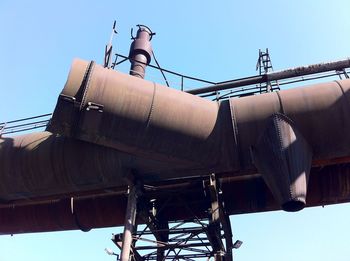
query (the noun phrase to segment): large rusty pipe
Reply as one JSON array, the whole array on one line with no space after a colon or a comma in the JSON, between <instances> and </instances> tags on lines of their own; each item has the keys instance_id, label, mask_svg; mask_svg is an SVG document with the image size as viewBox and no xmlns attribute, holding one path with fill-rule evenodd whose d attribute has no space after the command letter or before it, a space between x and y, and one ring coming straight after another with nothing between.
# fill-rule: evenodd
<instances>
[{"instance_id":1,"label":"large rusty pipe","mask_svg":"<svg viewBox=\"0 0 350 261\"><path fill-rule=\"evenodd\" d=\"M75 61L66 85L61 95L53 117L50 129L65 136L51 134L47 132L16 137L0 138L0 196L3 201L16 201L9 205L0 206L0 232L13 233L60 230L121 225L124 219L125 199L121 194L103 197L79 198L72 202L71 198L41 203L34 202L16 206L18 200L37 199L43 197L54 198L62 194L75 196L85 192L97 191L101 193L119 190L125 187L124 175L132 169L137 169L142 178L151 182L186 177L206 175L213 171L221 175L221 171L229 171L222 181L226 206L229 214L245 213L278 209L289 200L309 206L322 205L349 201L350 173L348 164L341 165L350 160L350 139L349 98L350 80L322 84L216 103L133 77L101 68L83 61ZM311 154L313 167L310 178L307 201L278 191L280 183L273 181L279 173L276 169L287 173L308 172L307 159ZM266 177L266 169L261 163L259 148L265 147L265 140L271 140L274 145L265 153L273 155L269 160L279 162L272 170L274 176ZM290 164L294 164L301 147L311 151L302 156L306 166L287 168ZM239 180L234 176L255 172L255 165L263 176L269 191L259 176ZM184 211L170 207L168 220L186 218ZM293 189L300 176L292 176L288 186ZM186 189L187 199L196 199L199 195ZM120 206L117 218L109 219L116 205ZM302 176L302 183L307 187L308 177ZM269 189L278 201L279 206L272 198ZM281 150L273 151L274 146L281 146ZM205 206L200 205L197 209L202 211Z\"/></svg>"},{"instance_id":2,"label":"large rusty pipe","mask_svg":"<svg viewBox=\"0 0 350 261\"><path fill-rule=\"evenodd\" d=\"M343 158L346 162L350 153L350 121L347 116L350 109L350 80L345 80L276 92L270 94L230 100L231 108L236 139L237 148L240 158L239 162L242 169L248 168L253 164L257 167L273 194L284 210L291 211L296 211L305 207L310 166L320 164L327 165L327 159Z\"/></svg>"},{"instance_id":3,"label":"large rusty pipe","mask_svg":"<svg viewBox=\"0 0 350 261\"><path fill-rule=\"evenodd\" d=\"M81 60L75 60L64 88L60 96L48 130L67 136L114 148L141 156L177 162L197 162L207 167L220 168L220 164L226 163L225 169L236 170L252 166L250 147L255 145L259 136L266 126L270 117L277 113L284 114L293 121L312 148L314 161L319 161L350 156L350 119L346 116L349 111L349 98L350 80L318 84L312 86L229 100L218 103L114 71L108 70L96 64L90 71L89 63Z\"/></svg>"},{"instance_id":4,"label":"large rusty pipe","mask_svg":"<svg viewBox=\"0 0 350 261\"><path fill-rule=\"evenodd\" d=\"M327 159L346 157L350 156L350 121L348 114L350 111L350 80L342 80L303 87L243 98L230 100L231 107L234 117L234 127L236 134L241 166L248 166L252 164L252 160L250 148L256 145L259 138L269 122L269 118L277 113L284 115L293 121L293 125L298 129L310 146L313 154L313 160L314 164L326 164Z\"/></svg>"},{"instance_id":5,"label":"large rusty pipe","mask_svg":"<svg viewBox=\"0 0 350 261\"><path fill-rule=\"evenodd\" d=\"M74 198L74 209L72 209L71 198L64 198L38 202L26 200L22 203L0 204L0 234L11 234L41 232L58 231L78 229L85 231L90 229L123 225L127 201L127 195L118 193L104 195ZM220 179L222 186L222 195L228 215L277 210L281 208L273 198L269 190L259 175L237 178L228 177ZM311 171L307 207L349 202L350 197L350 164L339 164L318 168L314 167ZM169 194L162 198L158 195L157 199L166 204L163 210L164 217L171 221L190 218L193 213L199 217L207 210L208 203L202 202L203 196L199 191L185 185L177 184L178 189L170 193L177 194L172 198L180 200L184 197L193 212L183 211L184 206L176 202L168 202Z\"/></svg>"},{"instance_id":6,"label":"large rusty pipe","mask_svg":"<svg viewBox=\"0 0 350 261\"><path fill-rule=\"evenodd\" d=\"M350 121L346 116L349 109L349 98L350 80L316 85L312 87L301 88L239 99L232 99L218 103L210 101L179 91L167 88L157 84L109 70L90 62L75 60L66 84L59 98L51 123L48 129L53 132L113 148L142 157L176 163L199 164L208 171L218 172L225 171L245 171L256 166L263 176L276 198L286 211L298 210L304 207L311 159L321 164L335 158L348 158L350 154ZM271 169L258 162L266 162L260 155L270 154L271 162L277 157L277 165ZM272 118L282 114L283 121L279 120L271 131L266 131ZM265 151L258 149L266 147L259 139L272 140L274 145ZM302 155L303 164L299 164L298 155ZM334 139L324 139L325 135L332 135ZM273 146L281 150L276 154ZM303 154L304 148L309 148L307 153ZM257 158L254 165L252 155Z\"/></svg>"},{"instance_id":7,"label":"large rusty pipe","mask_svg":"<svg viewBox=\"0 0 350 261\"><path fill-rule=\"evenodd\" d=\"M24 199L56 198L60 196L69 195L73 196L95 192L101 193L115 191L125 191L127 184L126 179L131 173L147 183L157 182L207 174L206 170L197 165L175 164L145 159L102 146L45 132L41 132L17 136L0 138L0 202L16 201Z\"/></svg>"},{"instance_id":8,"label":"large rusty pipe","mask_svg":"<svg viewBox=\"0 0 350 261\"><path fill-rule=\"evenodd\" d=\"M5 201L43 197L48 196L80 193L85 191L100 190L116 187L121 187L126 185L122 177L127 174L128 169L124 168L125 162L132 158L129 155L121 154L111 149L80 141L57 136L47 132L42 132L13 137L0 138L0 200Z\"/></svg>"},{"instance_id":9,"label":"large rusty pipe","mask_svg":"<svg viewBox=\"0 0 350 261\"><path fill-rule=\"evenodd\" d=\"M233 147L227 145L232 144L233 139L229 103L220 104L134 77L110 70L106 70L98 65L75 59L64 89L60 96L50 124L48 130L57 133L125 151L140 156L181 164L198 164L209 169L215 169L231 162ZM226 171L232 168L221 169Z\"/></svg>"}]
</instances>

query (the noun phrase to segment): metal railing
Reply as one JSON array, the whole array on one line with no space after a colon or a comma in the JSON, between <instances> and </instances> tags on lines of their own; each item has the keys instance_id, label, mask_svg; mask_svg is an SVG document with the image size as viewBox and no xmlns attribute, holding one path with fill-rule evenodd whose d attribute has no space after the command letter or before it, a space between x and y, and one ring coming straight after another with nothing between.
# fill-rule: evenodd
<instances>
[{"instance_id":1,"label":"metal railing","mask_svg":"<svg viewBox=\"0 0 350 261\"><path fill-rule=\"evenodd\" d=\"M37 116L25 118L20 119L11 121L5 122L0 123L0 136L6 134L10 134L27 131L40 128L45 128L48 124L51 118L51 113L47 114L45 114Z\"/></svg>"}]
</instances>

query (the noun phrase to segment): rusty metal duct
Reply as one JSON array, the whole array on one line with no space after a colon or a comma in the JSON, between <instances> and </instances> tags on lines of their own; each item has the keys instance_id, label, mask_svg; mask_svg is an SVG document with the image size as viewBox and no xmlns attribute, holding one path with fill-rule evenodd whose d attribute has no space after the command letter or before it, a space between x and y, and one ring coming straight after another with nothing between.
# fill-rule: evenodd
<instances>
[{"instance_id":1,"label":"rusty metal duct","mask_svg":"<svg viewBox=\"0 0 350 261\"><path fill-rule=\"evenodd\" d=\"M37 232L60 231L64 230L79 229L85 231L94 228L117 226L122 225L124 221L127 198L124 194L111 193L107 195L92 195L85 197L64 198L39 202L26 200L22 203L10 204L0 204L0 234L11 234ZM260 176L237 179L230 177L221 179L225 205L228 215L276 210L280 208L276 203ZM349 202L350 198L350 164L339 164L318 168L312 168L310 176L307 203L307 207ZM184 197L193 212L200 217L207 208L207 204L200 203L204 196L197 190L190 189L178 183L179 188L175 198ZM164 213L168 220L179 220L189 218L192 213L184 210L182 206L176 201L165 206ZM168 201L169 197L162 198L158 200Z\"/></svg>"},{"instance_id":2,"label":"rusty metal duct","mask_svg":"<svg viewBox=\"0 0 350 261\"><path fill-rule=\"evenodd\" d=\"M264 142L258 139L264 130L274 135L277 144L279 132L289 128L289 132L284 132L287 138L291 135L301 141L301 147L295 151L279 152L275 155L288 155L287 158L271 156L270 161L276 160L281 165L287 166L289 175L307 174L312 151L313 165L326 165L335 160L348 162L350 154L350 139L349 98L350 80L346 80L314 85L310 87L299 88L261 95L229 100L218 103L134 77L104 68L91 62L75 60L64 88L60 95L48 131L66 136L109 147L141 157L184 166L196 165L205 170L201 175L205 175L211 172L233 171L239 173L255 169L252 157L252 147L260 148ZM268 131L272 116L278 113L289 118L292 126L277 124L274 132ZM308 143L311 150L303 154L298 153ZM256 164L261 173L267 172L262 165ZM279 143L292 148L292 143ZM273 171L276 179L280 171ZM303 156L303 164L297 161ZM294 190L293 183L290 187L285 189ZM302 207L293 207L289 210L298 209ZM291 164L300 164L300 166L289 166ZM299 179L296 175L290 179ZM257 157L258 163L260 157L258 152ZM307 176L301 179L307 181Z\"/></svg>"},{"instance_id":3,"label":"rusty metal duct","mask_svg":"<svg viewBox=\"0 0 350 261\"><path fill-rule=\"evenodd\" d=\"M133 41L130 47L129 57L131 62L130 75L135 76L140 78L144 78L145 74L145 69L147 65L151 62L152 51L151 40L154 34L147 26L142 25L138 25L138 29L135 39L132 35Z\"/></svg>"},{"instance_id":4,"label":"rusty metal duct","mask_svg":"<svg viewBox=\"0 0 350 261\"><path fill-rule=\"evenodd\" d=\"M0 198L3 203L8 201L57 195L72 194L87 191L104 190L113 187L117 187L126 186L122 176L127 174L128 169L123 169L123 162L127 162L131 157L127 155L118 154L115 150L76 140L68 139L64 137L58 137L47 132L43 132L14 137L0 138Z\"/></svg>"},{"instance_id":5,"label":"rusty metal duct","mask_svg":"<svg viewBox=\"0 0 350 261\"><path fill-rule=\"evenodd\" d=\"M48 131L110 147L139 156L183 165L195 164L208 169L218 170L223 166L225 171L233 168L229 165L234 158L232 151L234 147L225 145L233 143L232 127L229 103L220 104L135 77L106 69L99 65L80 60L75 60L64 89L60 95Z\"/></svg>"},{"instance_id":6,"label":"rusty metal duct","mask_svg":"<svg viewBox=\"0 0 350 261\"><path fill-rule=\"evenodd\" d=\"M99 194L108 192L125 191L127 184L126 179L131 175L136 175L145 182L149 183L195 176L205 173L207 171L199 166L157 161L141 158L106 147L45 132L41 132L12 137L0 137L0 202L7 202L28 199L56 198L60 196L75 195L81 195L87 193Z\"/></svg>"}]
</instances>

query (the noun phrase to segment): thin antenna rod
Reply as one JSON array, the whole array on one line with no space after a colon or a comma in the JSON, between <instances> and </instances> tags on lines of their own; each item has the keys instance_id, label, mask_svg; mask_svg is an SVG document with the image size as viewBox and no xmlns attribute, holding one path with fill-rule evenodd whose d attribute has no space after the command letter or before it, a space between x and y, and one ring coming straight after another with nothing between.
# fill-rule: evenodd
<instances>
[{"instance_id":1,"label":"thin antenna rod","mask_svg":"<svg viewBox=\"0 0 350 261\"><path fill-rule=\"evenodd\" d=\"M107 44L105 48L104 63L104 67L107 68L111 68L112 66L112 56L113 44L112 46L114 35L118 33L116 29L116 21L114 21L112 30L109 43Z\"/></svg>"}]
</instances>

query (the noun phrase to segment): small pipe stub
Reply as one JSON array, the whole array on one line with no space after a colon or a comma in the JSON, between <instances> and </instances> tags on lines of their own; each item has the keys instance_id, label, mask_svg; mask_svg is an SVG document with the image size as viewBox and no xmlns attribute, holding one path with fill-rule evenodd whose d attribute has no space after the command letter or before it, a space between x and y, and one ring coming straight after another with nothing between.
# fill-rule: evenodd
<instances>
[{"instance_id":1,"label":"small pipe stub","mask_svg":"<svg viewBox=\"0 0 350 261\"><path fill-rule=\"evenodd\" d=\"M144 78L145 74L145 69L147 65L151 62L152 50L151 42L150 42L154 34L147 26L142 25L138 25L138 30L135 38L133 35L133 30L131 30L131 37L133 41L130 47L129 57L131 61L130 75L132 75L140 78Z\"/></svg>"}]
</instances>

